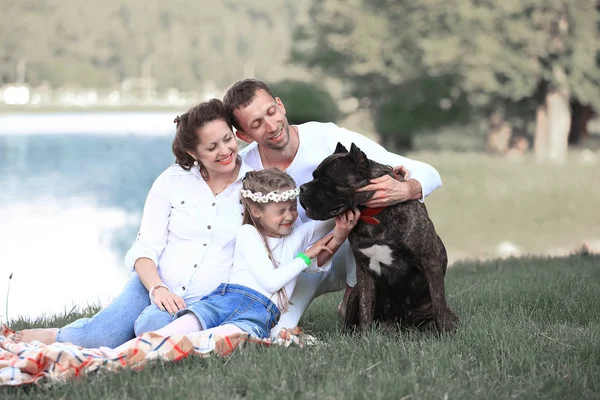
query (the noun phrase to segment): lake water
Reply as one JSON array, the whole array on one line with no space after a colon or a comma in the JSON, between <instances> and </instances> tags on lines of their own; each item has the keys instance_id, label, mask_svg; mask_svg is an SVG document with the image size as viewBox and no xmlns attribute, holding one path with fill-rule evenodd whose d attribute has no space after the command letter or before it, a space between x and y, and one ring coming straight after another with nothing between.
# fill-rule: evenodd
<instances>
[{"instance_id":1,"label":"lake water","mask_svg":"<svg viewBox=\"0 0 600 400\"><path fill-rule=\"evenodd\" d=\"M6 321L8 293L8 316L11 320L19 315L31 317L65 311L90 304L107 304L122 288L131 274L123 265L123 257L136 236L145 199L153 180L174 161L170 148L174 132L173 113L109 113L89 114L64 114L0 115L0 307L1 323Z\"/></svg>"}]
</instances>

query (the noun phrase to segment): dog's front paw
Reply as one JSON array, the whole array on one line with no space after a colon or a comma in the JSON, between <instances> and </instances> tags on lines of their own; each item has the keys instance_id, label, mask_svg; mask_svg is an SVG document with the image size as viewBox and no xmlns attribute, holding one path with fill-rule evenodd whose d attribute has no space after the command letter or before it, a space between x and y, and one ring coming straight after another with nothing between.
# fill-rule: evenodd
<instances>
[{"instance_id":1,"label":"dog's front paw","mask_svg":"<svg viewBox=\"0 0 600 400\"><path fill-rule=\"evenodd\" d=\"M451 309L447 309L439 315L434 319L435 328L439 332L445 332L449 333L454 331L457 329L459 322L459 318Z\"/></svg>"},{"instance_id":2,"label":"dog's front paw","mask_svg":"<svg viewBox=\"0 0 600 400\"><path fill-rule=\"evenodd\" d=\"M359 299L358 292L355 290L350 293L346 303L343 306L343 311L342 313L338 307L338 311L344 323L345 331L354 331L359 323ZM342 302L340 305L343 305L343 300Z\"/></svg>"}]
</instances>

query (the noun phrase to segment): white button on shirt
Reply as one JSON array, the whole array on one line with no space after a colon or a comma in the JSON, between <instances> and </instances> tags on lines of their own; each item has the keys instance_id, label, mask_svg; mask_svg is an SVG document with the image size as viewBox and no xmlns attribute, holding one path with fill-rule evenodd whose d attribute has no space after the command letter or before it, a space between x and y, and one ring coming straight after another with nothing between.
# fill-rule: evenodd
<instances>
[{"instance_id":1,"label":"white button on shirt","mask_svg":"<svg viewBox=\"0 0 600 400\"><path fill-rule=\"evenodd\" d=\"M233 262L236 234L243 220L240 192L243 177L250 168L242 162L237 180L215 197L196 167L187 172L177 165L171 166L156 179L148 195L145 205L138 237L125 257L125 265L133 271L137 258L150 258L158 267L159 276L172 292L182 297L188 304L199 299L213 290L221 283L228 281Z\"/></svg>"}]
</instances>

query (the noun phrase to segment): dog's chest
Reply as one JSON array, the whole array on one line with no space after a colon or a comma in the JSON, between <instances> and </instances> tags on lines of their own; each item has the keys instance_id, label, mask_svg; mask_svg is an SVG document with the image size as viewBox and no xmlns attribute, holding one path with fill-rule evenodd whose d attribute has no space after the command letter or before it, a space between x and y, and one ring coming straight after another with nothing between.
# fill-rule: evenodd
<instances>
[{"instance_id":1,"label":"dog's chest","mask_svg":"<svg viewBox=\"0 0 600 400\"><path fill-rule=\"evenodd\" d=\"M365 269L370 273L377 277L385 277L395 263L394 256L394 241L393 234L380 226L359 226L350 234L350 242L356 258L358 267Z\"/></svg>"},{"instance_id":2,"label":"dog's chest","mask_svg":"<svg viewBox=\"0 0 600 400\"><path fill-rule=\"evenodd\" d=\"M388 212L378 215L382 223L374 225L359 223L351 233L349 238L357 263L357 267L373 276L377 280L381 280L389 284L394 284L405 279L410 270L408 260L414 259L410 246L405 246L406 238L403 229L403 220L388 210Z\"/></svg>"},{"instance_id":3,"label":"dog's chest","mask_svg":"<svg viewBox=\"0 0 600 400\"><path fill-rule=\"evenodd\" d=\"M368 258L368 270L378 276L382 276L386 268L389 268L393 263L392 250L389 246L385 245L378 245L376 244L369 247L358 249L359 252Z\"/></svg>"}]
</instances>

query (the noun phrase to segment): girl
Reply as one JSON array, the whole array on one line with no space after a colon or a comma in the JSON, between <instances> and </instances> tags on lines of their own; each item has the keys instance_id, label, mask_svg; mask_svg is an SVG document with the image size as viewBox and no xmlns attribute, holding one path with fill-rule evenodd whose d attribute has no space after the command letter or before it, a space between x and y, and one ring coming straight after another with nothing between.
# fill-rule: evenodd
<instances>
[{"instance_id":1,"label":"girl","mask_svg":"<svg viewBox=\"0 0 600 400\"><path fill-rule=\"evenodd\" d=\"M299 192L293 179L286 173L274 168L246 173L241 194L244 211L244 224L237 233L233 270L229 281L218 286L216 290L178 313L178 319L156 332L161 335L184 334L201 331L197 335L209 335L214 334L225 336L242 332L261 338L268 337L271 329L275 326L281 313L287 309L289 296L293 292L297 277L303 271L325 272L322 267L345 240L360 216L358 209L350 210L330 221L311 221L304 224L298 223L297 199ZM127 343L116 349L116 355L128 347Z\"/></svg>"}]
</instances>

